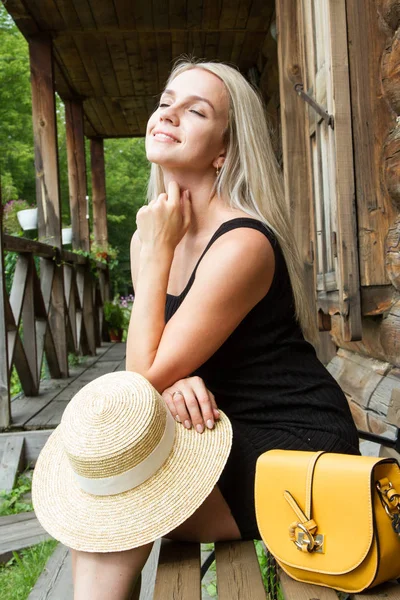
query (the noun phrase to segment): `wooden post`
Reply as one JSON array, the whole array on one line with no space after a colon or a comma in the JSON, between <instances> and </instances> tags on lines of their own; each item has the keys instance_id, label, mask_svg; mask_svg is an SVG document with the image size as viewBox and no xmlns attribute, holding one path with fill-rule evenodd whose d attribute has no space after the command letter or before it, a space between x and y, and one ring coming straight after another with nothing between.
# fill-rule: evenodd
<instances>
[{"instance_id":1,"label":"wooden post","mask_svg":"<svg viewBox=\"0 0 400 600\"><path fill-rule=\"evenodd\" d=\"M1 356L0 365L0 430L10 427L11 421L10 381L9 374L9 366L6 320L5 310L6 300L6 291L3 244L3 228L2 224L3 214L3 209L1 199L1 187L0 190L0 358Z\"/></svg>"},{"instance_id":2,"label":"wooden post","mask_svg":"<svg viewBox=\"0 0 400 600\"><path fill-rule=\"evenodd\" d=\"M38 228L39 240L48 243L61 249L61 209L60 200L55 95L52 42L50 37L40 34L29 39L29 45L31 76L32 100L36 179L36 190L38 210ZM55 269L52 296L52 306L50 312L50 321L62 377L68 377L68 365L65 309L64 288L62 266ZM41 281L43 286L43 278L41 273Z\"/></svg>"},{"instance_id":3,"label":"wooden post","mask_svg":"<svg viewBox=\"0 0 400 600\"><path fill-rule=\"evenodd\" d=\"M286 200L291 209L293 227L303 261L310 262L310 242L311 236L310 207L310 183L307 137L305 128L304 107L304 101L299 97L294 88L295 84L304 82L304 74L302 68L303 59L300 45L299 16L299 5L298 0L277 0L276 4L277 18L277 32L281 117L285 194Z\"/></svg>"},{"instance_id":4,"label":"wooden post","mask_svg":"<svg viewBox=\"0 0 400 600\"><path fill-rule=\"evenodd\" d=\"M91 138L91 160L92 182L93 206L93 219L94 239L99 245L108 243L107 217L106 196L105 170L104 151L104 146L103 139L99 138ZM106 271L102 271L99 275L101 278L104 292L103 295L103 301L110 300L110 285L109 270Z\"/></svg>"},{"instance_id":5,"label":"wooden post","mask_svg":"<svg viewBox=\"0 0 400 600\"><path fill-rule=\"evenodd\" d=\"M285 199L291 210L291 220L304 268L306 287L315 310L315 287L313 258L311 246L313 223L310 201L312 197L312 184L310 176L311 169L309 160L308 136L304 114L304 101L299 97L294 88L295 84L304 82L303 61L303 50L301 43L300 15L299 10L300 6L298 0L276 0L278 58L282 138L282 146L284 173Z\"/></svg>"},{"instance_id":6,"label":"wooden post","mask_svg":"<svg viewBox=\"0 0 400 600\"><path fill-rule=\"evenodd\" d=\"M107 243L108 239L107 224L106 197L105 172L104 153L104 146L103 139L99 138L92 138L90 146L91 150L92 191L93 197L93 219L94 239L96 243L101 244Z\"/></svg>"},{"instance_id":7,"label":"wooden post","mask_svg":"<svg viewBox=\"0 0 400 600\"><path fill-rule=\"evenodd\" d=\"M84 136L83 121L83 108L82 101L74 100L66 100L65 104L66 114L66 131L68 166L68 173L71 217L73 238L72 243L73 248L89 251L90 247L89 240L89 220L87 217L87 207L86 203L87 189Z\"/></svg>"}]
</instances>

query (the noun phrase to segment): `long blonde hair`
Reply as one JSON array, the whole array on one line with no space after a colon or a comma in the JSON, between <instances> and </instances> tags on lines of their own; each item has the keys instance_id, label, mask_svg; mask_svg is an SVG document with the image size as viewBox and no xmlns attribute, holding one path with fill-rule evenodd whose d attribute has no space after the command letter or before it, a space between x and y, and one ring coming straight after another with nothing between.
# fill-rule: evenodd
<instances>
[{"instance_id":1,"label":"long blonde hair","mask_svg":"<svg viewBox=\"0 0 400 600\"><path fill-rule=\"evenodd\" d=\"M303 269L291 225L289 211L285 199L282 175L271 142L264 103L262 97L234 67L218 62L205 62L184 56L177 60L166 83L166 87L180 74L188 69L202 68L218 76L225 85L229 96L229 108L228 127L225 133L227 148L225 161L211 193L211 197L215 194L222 198L229 198L230 207L238 209L263 222L277 237L284 255L290 278L294 297L296 317L306 338L315 344L317 338L317 328L305 290ZM162 169L160 165L153 163L151 167L147 196L149 201L165 191Z\"/></svg>"}]
</instances>

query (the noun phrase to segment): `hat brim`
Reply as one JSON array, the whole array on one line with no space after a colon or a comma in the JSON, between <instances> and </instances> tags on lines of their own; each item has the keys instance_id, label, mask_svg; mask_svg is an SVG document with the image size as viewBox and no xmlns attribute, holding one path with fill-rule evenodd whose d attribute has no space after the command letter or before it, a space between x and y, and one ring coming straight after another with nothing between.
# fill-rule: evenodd
<instances>
[{"instance_id":1,"label":"hat brim","mask_svg":"<svg viewBox=\"0 0 400 600\"><path fill-rule=\"evenodd\" d=\"M229 420L222 410L213 430L206 429L201 435L193 429L188 430L181 424L175 423L175 439L173 448L167 460L155 474L138 487L128 491L110 496L95 496L81 490L78 486L67 456L64 451L59 426L54 430L40 453L33 473L32 490L32 501L37 518L46 531L53 537L72 549L90 552L106 552L127 550L143 545L168 534L190 517L209 495L220 477L229 455L232 442L232 428Z\"/></svg>"}]
</instances>

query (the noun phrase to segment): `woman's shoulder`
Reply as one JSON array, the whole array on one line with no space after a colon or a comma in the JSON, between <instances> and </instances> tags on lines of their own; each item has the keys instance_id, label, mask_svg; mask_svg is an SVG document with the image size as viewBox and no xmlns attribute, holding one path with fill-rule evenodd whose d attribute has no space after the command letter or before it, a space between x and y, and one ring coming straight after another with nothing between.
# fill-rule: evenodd
<instances>
[{"instance_id":1,"label":"woman's shoulder","mask_svg":"<svg viewBox=\"0 0 400 600\"><path fill-rule=\"evenodd\" d=\"M217 246L227 245L237 243L244 251L248 245L263 248L273 247L273 250L278 245L276 236L266 223L260 219L252 217L245 213L241 213L240 215L232 216L221 222L214 235L214 244L217 240L219 242Z\"/></svg>"},{"instance_id":2,"label":"woman's shoulder","mask_svg":"<svg viewBox=\"0 0 400 600\"><path fill-rule=\"evenodd\" d=\"M265 234L263 224L259 221L259 225L253 226L248 223L240 222L236 219L225 220L216 232L213 240L199 265L198 276L208 278L215 272L223 278L227 276L235 278L245 277L249 285L251 280L256 284L260 277L264 278L267 273L272 278L275 266L275 261L273 244Z\"/></svg>"}]
</instances>

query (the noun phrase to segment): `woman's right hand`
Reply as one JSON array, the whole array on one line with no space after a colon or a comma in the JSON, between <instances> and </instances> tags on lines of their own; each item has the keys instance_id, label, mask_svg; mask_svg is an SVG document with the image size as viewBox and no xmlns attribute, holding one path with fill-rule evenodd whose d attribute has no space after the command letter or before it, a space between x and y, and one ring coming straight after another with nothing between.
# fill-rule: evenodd
<instances>
[{"instance_id":1,"label":"woman's right hand","mask_svg":"<svg viewBox=\"0 0 400 600\"><path fill-rule=\"evenodd\" d=\"M157 198L150 201L148 205L144 205L137 211L136 220L138 233L142 246L149 245L160 244L170 248L173 252L187 231L190 224L191 216L191 207L189 190L181 191L179 184L175 181L170 181L168 185L168 193L161 193Z\"/></svg>"},{"instance_id":2,"label":"woman's right hand","mask_svg":"<svg viewBox=\"0 0 400 600\"><path fill-rule=\"evenodd\" d=\"M190 429L193 425L199 433L203 432L205 426L211 429L214 427L215 420L219 419L220 414L217 408L214 395L205 385L203 379L197 376L193 376L179 380L174 384L163 391L162 395L174 419L183 424L186 428Z\"/></svg>"}]
</instances>

